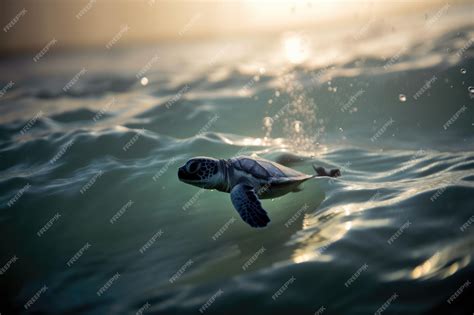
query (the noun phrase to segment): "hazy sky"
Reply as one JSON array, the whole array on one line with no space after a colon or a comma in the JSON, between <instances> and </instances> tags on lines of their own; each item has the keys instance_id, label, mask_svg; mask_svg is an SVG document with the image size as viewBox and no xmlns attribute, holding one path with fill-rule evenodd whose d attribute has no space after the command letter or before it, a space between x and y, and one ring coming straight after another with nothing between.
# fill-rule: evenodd
<instances>
[{"instance_id":1,"label":"hazy sky","mask_svg":"<svg viewBox=\"0 0 474 315\"><path fill-rule=\"evenodd\" d=\"M392 14L410 10L430 10L435 12L443 7L446 3L442 1L388 1L384 0L376 1L352 0L339 1L333 0L272 0L240 0L224 1L196 0L192 1L170 0L13 0L2 0L0 4L0 19L2 31L0 33L0 52L30 49L40 49L55 41L56 47L63 48L95 46L104 46L112 42L122 45L144 42L151 42L166 39L187 39L205 36L231 36L237 33L252 33L264 31L276 31L289 30L311 24L330 27L331 21L340 23L349 19L365 19L374 14Z\"/></svg>"}]
</instances>

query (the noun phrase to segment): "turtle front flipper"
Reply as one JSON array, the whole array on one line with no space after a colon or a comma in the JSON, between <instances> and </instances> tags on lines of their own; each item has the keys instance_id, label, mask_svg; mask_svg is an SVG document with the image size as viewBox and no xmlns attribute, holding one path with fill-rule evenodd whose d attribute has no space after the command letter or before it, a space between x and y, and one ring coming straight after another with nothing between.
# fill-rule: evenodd
<instances>
[{"instance_id":1,"label":"turtle front flipper","mask_svg":"<svg viewBox=\"0 0 474 315\"><path fill-rule=\"evenodd\" d=\"M239 184L234 186L230 193L232 203L239 214L243 220L251 226L257 228L261 227L265 227L270 221L266 211L262 207L254 188L250 185L246 184Z\"/></svg>"}]
</instances>

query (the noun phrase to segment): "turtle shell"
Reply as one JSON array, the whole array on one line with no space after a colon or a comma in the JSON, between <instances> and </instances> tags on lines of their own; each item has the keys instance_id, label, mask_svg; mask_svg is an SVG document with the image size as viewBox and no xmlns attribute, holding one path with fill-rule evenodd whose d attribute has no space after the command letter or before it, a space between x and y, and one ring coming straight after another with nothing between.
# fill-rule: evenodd
<instances>
[{"instance_id":1,"label":"turtle shell","mask_svg":"<svg viewBox=\"0 0 474 315\"><path fill-rule=\"evenodd\" d=\"M309 176L305 174L289 168L277 163L267 160L260 158L253 158L245 156L240 156L230 160L235 169L243 171L248 173L257 178L265 179L274 178L284 178L293 179L297 180L302 179L309 177Z\"/></svg>"}]
</instances>

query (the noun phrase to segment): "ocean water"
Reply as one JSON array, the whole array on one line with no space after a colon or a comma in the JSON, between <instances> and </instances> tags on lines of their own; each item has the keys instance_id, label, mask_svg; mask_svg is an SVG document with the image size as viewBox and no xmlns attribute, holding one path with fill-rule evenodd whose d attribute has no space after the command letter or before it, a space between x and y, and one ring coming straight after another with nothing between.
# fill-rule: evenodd
<instances>
[{"instance_id":1,"label":"ocean water","mask_svg":"<svg viewBox=\"0 0 474 315\"><path fill-rule=\"evenodd\" d=\"M473 314L474 238L474 119L474 29L471 6L454 9L438 20L404 17L395 22L369 21L356 28L335 27L321 33L310 29L282 34L227 39L169 42L140 47L50 52L35 63L29 53L1 60L0 88L5 88L0 99L0 269L0 314L186 314L374 314ZM177 170L188 158L201 155L225 159L238 155L254 155L277 161L312 175L312 164L341 169L342 177L335 179L321 178L306 182L302 191L262 202L272 221L266 229L252 229L243 222L233 208L228 194L196 188L177 181Z\"/></svg>"}]
</instances>

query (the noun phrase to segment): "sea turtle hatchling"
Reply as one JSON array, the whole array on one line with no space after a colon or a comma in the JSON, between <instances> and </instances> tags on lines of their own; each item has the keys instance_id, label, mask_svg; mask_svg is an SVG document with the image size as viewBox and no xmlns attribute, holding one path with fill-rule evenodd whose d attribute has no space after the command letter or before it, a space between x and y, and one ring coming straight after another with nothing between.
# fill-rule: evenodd
<instances>
[{"instance_id":1,"label":"sea turtle hatchling","mask_svg":"<svg viewBox=\"0 0 474 315\"><path fill-rule=\"evenodd\" d=\"M240 156L229 159L218 159L207 157L197 157L189 159L178 171L178 177L182 182L206 189L215 189L224 192L230 193L232 203L242 219L252 227L264 227L271 221L266 212L262 207L259 199L275 198L293 192L301 190L298 186L307 180L319 176L339 177L341 172L337 169L332 169L329 173L323 167L314 167L316 175L308 175L271 161L265 159L245 156Z\"/></svg>"}]
</instances>

